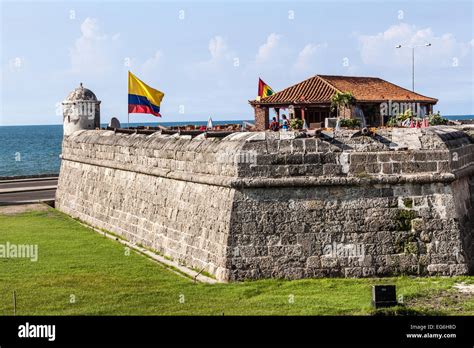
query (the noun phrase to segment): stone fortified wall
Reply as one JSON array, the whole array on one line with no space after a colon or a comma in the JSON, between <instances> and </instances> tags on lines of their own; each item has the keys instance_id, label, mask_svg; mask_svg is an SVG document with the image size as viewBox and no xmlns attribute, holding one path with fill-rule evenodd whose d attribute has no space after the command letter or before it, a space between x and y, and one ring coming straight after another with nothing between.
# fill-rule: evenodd
<instances>
[{"instance_id":1,"label":"stone fortified wall","mask_svg":"<svg viewBox=\"0 0 474 348\"><path fill-rule=\"evenodd\" d=\"M130 135L98 130L76 132L63 140L61 169L56 200L58 209L91 225L108 230L138 244L151 248L190 267L210 273L223 281L274 277L291 279L330 276L358 277L403 274L427 275L432 274L451 275L466 274L474 271L474 128L432 127L424 129L380 129L375 136L365 136L353 131L324 132L317 137L299 138L299 133L235 133L223 139L155 134L151 135Z\"/></svg>"}]
</instances>

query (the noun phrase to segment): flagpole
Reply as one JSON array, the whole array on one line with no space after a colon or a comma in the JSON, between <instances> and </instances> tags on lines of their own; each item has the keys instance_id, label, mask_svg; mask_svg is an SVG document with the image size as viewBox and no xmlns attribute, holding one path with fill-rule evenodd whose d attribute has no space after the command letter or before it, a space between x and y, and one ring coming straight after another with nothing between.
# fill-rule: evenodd
<instances>
[{"instance_id":1,"label":"flagpole","mask_svg":"<svg viewBox=\"0 0 474 348\"><path fill-rule=\"evenodd\" d=\"M129 129L130 128L129 123L129 114L130 116L129 107L129 100L127 100L127 129ZM130 70L128 70L128 77L127 87L128 95L130 92Z\"/></svg>"}]
</instances>

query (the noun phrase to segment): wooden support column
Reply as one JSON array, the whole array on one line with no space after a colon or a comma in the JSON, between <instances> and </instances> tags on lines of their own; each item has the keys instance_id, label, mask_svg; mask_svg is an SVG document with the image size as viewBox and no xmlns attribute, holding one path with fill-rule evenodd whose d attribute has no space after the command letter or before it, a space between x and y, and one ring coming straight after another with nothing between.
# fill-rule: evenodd
<instances>
[{"instance_id":1,"label":"wooden support column","mask_svg":"<svg viewBox=\"0 0 474 348\"><path fill-rule=\"evenodd\" d=\"M279 124L280 120L280 108L274 108L274 109L276 113L276 119Z\"/></svg>"}]
</instances>

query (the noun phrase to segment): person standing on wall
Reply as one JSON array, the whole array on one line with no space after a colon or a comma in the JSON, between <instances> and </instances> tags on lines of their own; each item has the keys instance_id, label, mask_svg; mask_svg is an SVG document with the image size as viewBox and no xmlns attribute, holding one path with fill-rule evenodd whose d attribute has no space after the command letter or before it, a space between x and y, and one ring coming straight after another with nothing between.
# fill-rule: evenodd
<instances>
[{"instance_id":1,"label":"person standing on wall","mask_svg":"<svg viewBox=\"0 0 474 348\"><path fill-rule=\"evenodd\" d=\"M280 125L278 121L277 123L276 117L273 117L272 121L270 125L270 129L275 132L279 131L280 127Z\"/></svg>"},{"instance_id":2,"label":"person standing on wall","mask_svg":"<svg viewBox=\"0 0 474 348\"><path fill-rule=\"evenodd\" d=\"M287 115L282 115L282 127L283 131L288 131L289 129L289 122L286 116Z\"/></svg>"}]
</instances>

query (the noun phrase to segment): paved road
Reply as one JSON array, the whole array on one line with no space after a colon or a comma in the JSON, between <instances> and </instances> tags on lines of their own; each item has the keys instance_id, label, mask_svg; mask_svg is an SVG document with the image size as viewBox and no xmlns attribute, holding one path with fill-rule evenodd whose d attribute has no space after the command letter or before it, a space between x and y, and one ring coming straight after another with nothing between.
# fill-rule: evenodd
<instances>
[{"instance_id":1,"label":"paved road","mask_svg":"<svg viewBox=\"0 0 474 348\"><path fill-rule=\"evenodd\" d=\"M57 186L58 179L57 178L53 178L51 179L47 179L29 180L31 179L25 180L6 180L4 181L0 180L0 191L3 189L26 188L30 187L53 186Z\"/></svg>"},{"instance_id":2,"label":"paved road","mask_svg":"<svg viewBox=\"0 0 474 348\"><path fill-rule=\"evenodd\" d=\"M9 204L33 202L39 201L54 200L57 184L57 178L39 178L37 179L9 180L0 181L0 205L5 205Z\"/></svg>"}]
</instances>

